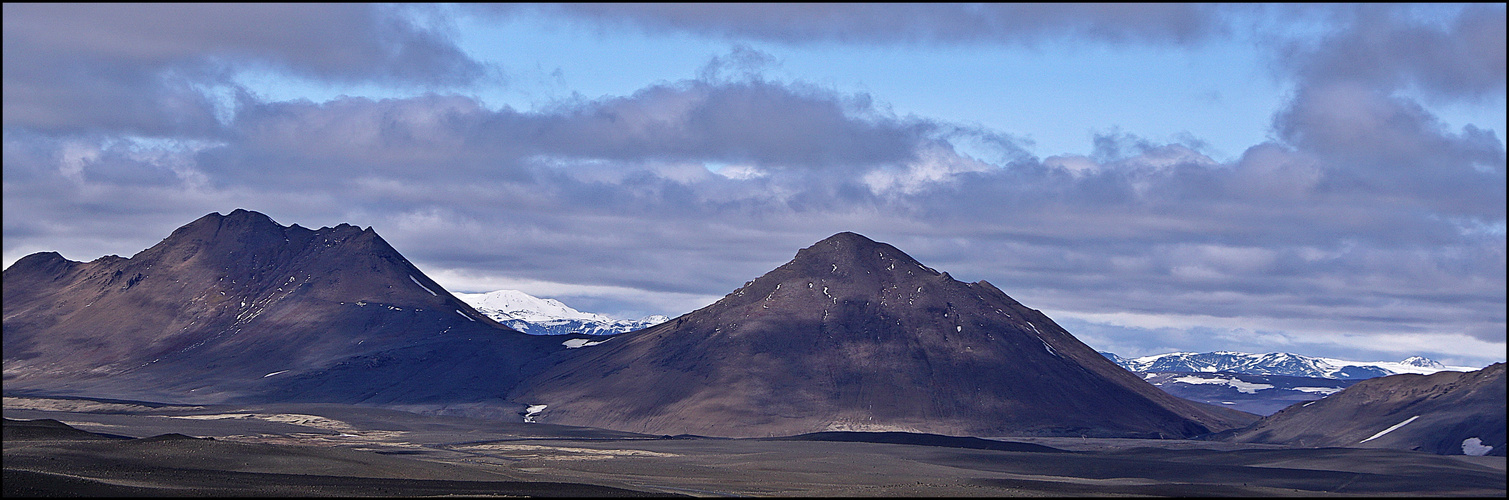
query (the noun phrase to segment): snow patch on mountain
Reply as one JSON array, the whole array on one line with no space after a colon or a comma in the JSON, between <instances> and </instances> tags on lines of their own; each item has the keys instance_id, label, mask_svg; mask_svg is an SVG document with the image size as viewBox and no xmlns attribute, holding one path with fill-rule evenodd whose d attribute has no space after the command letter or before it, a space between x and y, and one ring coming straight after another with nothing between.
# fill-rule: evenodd
<instances>
[{"instance_id":1,"label":"snow patch on mountain","mask_svg":"<svg viewBox=\"0 0 1509 500\"><path fill-rule=\"evenodd\" d=\"M1257 390L1270 389L1275 386L1271 384L1251 383L1232 378L1216 377L1218 378L1206 378L1198 376L1186 376L1174 379L1174 381L1189 384L1214 384L1227 385L1234 388L1239 392L1250 394L1255 394Z\"/></svg>"},{"instance_id":2,"label":"snow patch on mountain","mask_svg":"<svg viewBox=\"0 0 1509 500\"><path fill-rule=\"evenodd\" d=\"M562 343L567 348L578 348L597 345L606 342L606 340L596 341L590 341L586 339L569 339Z\"/></svg>"},{"instance_id":3,"label":"snow patch on mountain","mask_svg":"<svg viewBox=\"0 0 1509 500\"><path fill-rule=\"evenodd\" d=\"M547 405L540 404L542 405L532 405L528 406L523 418L523 422L528 423L537 423L534 419L538 414L547 408Z\"/></svg>"},{"instance_id":4,"label":"snow patch on mountain","mask_svg":"<svg viewBox=\"0 0 1509 500\"><path fill-rule=\"evenodd\" d=\"M1473 456L1485 456L1494 449L1494 446L1484 445L1481 439L1477 437L1472 437L1463 441L1461 446L1464 455Z\"/></svg>"},{"instance_id":5,"label":"snow patch on mountain","mask_svg":"<svg viewBox=\"0 0 1509 500\"><path fill-rule=\"evenodd\" d=\"M1290 390L1319 394L1323 396L1328 396L1335 393L1340 392L1343 388L1327 387L1294 387Z\"/></svg>"},{"instance_id":6,"label":"snow patch on mountain","mask_svg":"<svg viewBox=\"0 0 1509 500\"><path fill-rule=\"evenodd\" d=\"M555 299L538 298L517 290L499 290L485 293L453 293L457 298L469 304L479 312L509 327L524 333L538 335L586 334L591 335L612 335L645 328L667 321L668 317L655 315L636 320L617 319L601 314L579 311Z\"/></svg>"}]
</instances>

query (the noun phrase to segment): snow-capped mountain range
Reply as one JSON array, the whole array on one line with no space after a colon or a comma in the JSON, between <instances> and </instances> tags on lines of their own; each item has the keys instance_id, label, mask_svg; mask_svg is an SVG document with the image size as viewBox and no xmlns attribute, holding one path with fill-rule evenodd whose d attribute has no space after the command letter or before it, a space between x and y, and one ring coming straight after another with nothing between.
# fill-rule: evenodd
<instances>
[{"instance_id":1,"label":"snow-capped mountain range","mask_svg":"<svg viewBox=\"0 0 1509 500\"><path fill-rule=\"evenodd\" d=\"M479 312L509 327L524 333L536 335L560 335L569 334L612 335L645 328L668 320L667 316L655 315L636 320L615 319L602 314L583 312L570 307L555 299L538 298L517 290L498 290L485 293L452 293L459 299L469 304Z\"/></svg>"},{"instance_id":2,"label":"snow-capped mountain range","mask_svg":"<svg viewBox=\"0 0 1509 500\"><path fill-rule=\"evenodd\" d=\"M1427 375L1442 371L1473 371L1479 368L1469 367L1447 366L1424 357L1414 356L1396 362L1382 361L1362 362L1284 353L1255 354L1223 351L1204 353L1178 352L1131 358L1123 358L1107 351L1101 354L1127 369L1136 372L1223 372L1256 375L1272 375L1349 380L1357 380L1406 373Z\"/></svg>"}]
</instances>

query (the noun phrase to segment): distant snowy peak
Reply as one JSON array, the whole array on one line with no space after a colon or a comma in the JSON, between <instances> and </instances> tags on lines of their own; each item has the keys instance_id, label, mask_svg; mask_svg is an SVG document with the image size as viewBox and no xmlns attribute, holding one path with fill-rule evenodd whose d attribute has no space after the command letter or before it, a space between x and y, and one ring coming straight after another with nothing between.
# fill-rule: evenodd
<instances>
[{"instance_id":1,"label":"distant snowy peak","mask_svg":"<svg viewBox=\"0 0 1509 500\"><path fill-rule=\"evenodd\" d=\"M664 316L655 315L637 320L620 320L601 314L578 311L555 299L538 298L517 290L498 290L485 293L453 293L457 298L469 304L483 314L518 331L536 335L586 334L593 335L611 335L645 328L669 320Z\"/></svg>"},{"instance_id":2,"label":"distant snowy peak","mask_svg":"<svg viewBox=\"0 0 1509 500\"><path fill-rule=\"evenodd\" d=\"M1132 358L1122 358L1111 353L1101 353L1109 359L1133 372L1224 372L1257 375L1276 375L1334 379L1365 379L1404 373L1431 374L1440 371L1473 371L1477 368L1446 366L1427 358L1416 356L1397 362L1361 362L1284 353L1254 354L1224 351L1206 353L1179 352Z\"/></svg>"},{"instance_id":3,"label":"distant snowy peak","mask_svg":"<svg viewBox=\"0 0 1509 500\"><path fill-rule=\"evenodd\" d=\"M1440 370L1446 370L1447 368L1440 363L1430 359L1418 356L1414 356L1402 360L1400 363L1405 365L1426 368L1430 368Z\"/></svg>"},{"instance_id":4,"label":"distant snowy peak","mask_svg":"<svg viewBox=\"0 0 1509 500\"><path fill-rule=\"evenodd\" d=\"M554 299L538 298L517 290L498 290L485 293L455 293L456 296L479 310L487 309L508 315L508 319L513 319L534 322L538 321L567 320L600 321L609 322L614 320L606 315L581 312Z\"/></svg>"}]
</instances>

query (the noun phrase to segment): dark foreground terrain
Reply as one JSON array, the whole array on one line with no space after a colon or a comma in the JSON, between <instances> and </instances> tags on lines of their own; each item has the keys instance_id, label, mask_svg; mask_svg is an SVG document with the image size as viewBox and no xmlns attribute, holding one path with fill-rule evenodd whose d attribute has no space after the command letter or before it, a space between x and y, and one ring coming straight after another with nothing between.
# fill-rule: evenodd
<instances>
[{"instance_id":1,"label":"dark foreground terrain","mask_svg":"<svg viewBox=\"0 0 1509 500\"><path fill-rule=\"evenodd\" d=\"M902 433L828 433L773 439L730 439L654 436L585 428L436 416L345 405L175 406L136 402L6 396L5 400L4 495L299 496L627 496L660 495L723 496L1041 496L1045 495L1262 496L1504 496L1505 457L1448 456L1381 449L1317 448L1179 440L1044 438L985 439Z\"/></svg>"}]
</instances>

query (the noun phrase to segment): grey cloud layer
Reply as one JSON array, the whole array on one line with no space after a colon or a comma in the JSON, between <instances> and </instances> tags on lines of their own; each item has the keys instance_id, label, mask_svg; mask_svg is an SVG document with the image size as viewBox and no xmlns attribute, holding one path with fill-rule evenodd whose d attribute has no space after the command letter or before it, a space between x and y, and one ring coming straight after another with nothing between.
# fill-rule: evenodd
<instances>
[{"instance_id":1,"label":"grey cloud layer","mask_svg":"<svg viewBox=\"0 0 1509 500\"><path fill-rule=\"evenodd\" d=\"M437 169L477 176L516 178L527 173L521 169L531 160L702 161L749 164L771 169L851 168L909 161L920 143L948 130L930 122L882 117L863 98L842 96L809 87L754 81L718 84L692 81L647 88L627 97L563 104L544 112L490 111L471 98L432 95L407 99L347 98L320 104L305 102L263 103L243 108L228 133L237 146L206 152L200 159L201 167L236 179L279 172L290 182L300 183L312 164L338 162L352 166L346 173L412 178L433 176Z\"/></svg>"},{"instance_id":2,"label":"grey cloud layer","mask_svg":"<svg viewBox=\"0 0 1509 500\"><path fill-rule=\"evenodd\" d=\"M246 37L192 51L202 32L164 30L122 47L12 28L14 6L6 5L4 242L7 261L31 251L60 250L73 259L138 251L198 215L241 207L265 212L281 222L315 227L346 222L372 226L427 270L629 288L699 297L717 296L790 258L795 250L838 231L855 231L899 247L963 280L988 279L1034 307L1091 314L1129 313L1230 318L1313 336L1318 332L1462 335L1502 346L1505 321L1505 163L1502 139L1473 126L1448 129L1423 105L1393 92L1427 70L1408 53L1369 52L1395 71L1344 78L1306 62L1344 59L1372 40L1362 28L1386 23L1385 34L1414 33L1406 21L1358 21L1332 38L1352 42L1293 47L1295 95L1274 118L1274 138L1226 164L1201 155L1197 144L1159 144L1128 134L1102 135L1092 156L1032 157L1010 136L936 120L891 116L867 96L760 78L761 53L745 47L712 62L701 79L652 85L627 96L565 102L540 110L488 109L471 97L433 93L398 99L345 98L327 102L268 102L242 91L233 115L219 115L203 87L226 84L220 57L282 66L293 73L332 80L405 78L408 83L469 82L477 68L435 34L413 27L382 35L392 22L363 7L327 7L361 25L344 30L356 48L346 56L291 54L294 45ZM761 35L826 40L862 39L893 12L872 11L876 19L825 32ZM1463 74L1483 70L1503 93L1502 36L1496 57L1450 61ZM1433 30L1443 47L1493 31L1463 17L1449 31ZM1044 7L1046 14L1015 10L1012 19L1066 15L1087 26L1119 20ZM597 16L635 18L652 7L586 6ZM293 26L287 36L340 48L334 39ZM717 20L695 25L737 34L765 26L758 18L742 29ZM975 158L960 152L966 140L996 148L993 158ZM38 5L19 17L65 26L60 17ZM435 66L411 65L403 50L437 53ZM684 23L730 11L671 11ZM1461 96L1482 91L1467 83L1433 92ZM135 141L145 133L184 141ZM791 14L782 7L760 14L772 19ZM1119 340L1146 347L1167 339ZM931 16L957 15L948 5ZM47 57L67 63L44 68Z\"/></svg>"},{"instance_id":3,"label":"grey cloud layer","mask_svg":"<svg viewBox=\"0 0 1509 500\"><path fill-rule=\"evenodd\" d=\"M690 32L700 35L794 43L824 42L897 43L1035 43L1048 40L1081 39L1168 43L1191 42L1222 33L1226 29L1213 7L1189 4L742 4L573 4L545 9L607 25L628 25L654 31Z\"/></svg>"},{"instance_id":4,"label":"grey cloud layer","mask_svg":"<svg viewBox=\"0 0 1509 500\"><path fill-rule=\"evenodd\" d=\"M1405 7L1353 8L1346 27L1309 44L1289 43L1282 59L1295 78L1294 98L1274 117L1273 130L1281 140L1314 157L1327 172L1315 188L1331 192L1365 191L1394 193L1445 214L1503 221L1505 156L1503 141L1492 132L1467 123L1458 131L1450 130L1422 104L1397 92L1412 87L1435 99L1478 101L1496 94L1501 100L1505 91L1505 13L1501 6L1471 5L1440 26L1410 18Z\"/></svg>"},{"instance_id":5,"label":"grey cloud layer","mask_svg":"<svg viewBox=\"0 0 1509 500\"><path fill-rule=\"evenodd\" d=\"M1414 18L1408 6L1353 5L1345 11L1346 27L1319 39L1290 42L1282 49L1279 63L1300 80L1320 84L1353 82L1377 89L1390 90L1412 86L1441 97L1474 99L1504 92L1506 65L1505 42L1507 32L1503 6L1469 5L1442 26Z\"/></svg>"},{"instance_id":6,"label":"grey cloud layer","mask_svg":"<svg viewBox=\"0 0 1509 500\"><path fill-rule=\"evenodd\" d=\"M440 34L412 25L387 8L356 4L5 4L4 8L5 124L68 132L100 130L162 136L214 134L218 103L201 91L205 87L229 85L235 70L266 69L322 80L343 82L364 81L407 86L459 85L475 82L487 74L487 67L469 58Z\"/></svg>"}]
</instances>

